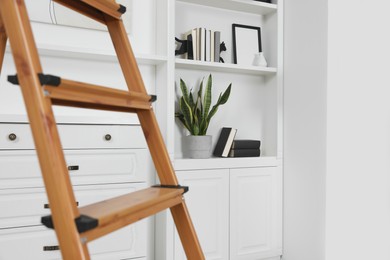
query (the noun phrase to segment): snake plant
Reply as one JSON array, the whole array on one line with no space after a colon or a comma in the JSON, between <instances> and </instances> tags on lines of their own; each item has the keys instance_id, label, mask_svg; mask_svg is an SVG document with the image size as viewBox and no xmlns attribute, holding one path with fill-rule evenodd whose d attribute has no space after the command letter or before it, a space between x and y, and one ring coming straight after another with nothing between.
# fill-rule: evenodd
<instances>
[{"instance_id":1,"label":"snake plant","mask_svg":"<svg viewBox=\"0 0 390 260\"><path fill-rule=\"evenodd\" d=\"M182 94L179 101L179 111L175 115L181 122L184 126L189 131L191 135L206 135L211 119L217 111L219 106L225 104L228 100L230 95L231 89L231 83L228 87L224 92L225 93L220 93L219 97L215 105L211 107L212 97L212 75L210 74L208 78L206 88L203 95L203 80L201 81L199 89L196 96L192 93L192 89L189 91L184 81L180 78L180 87Z\"/></svg>"}]
</instances>

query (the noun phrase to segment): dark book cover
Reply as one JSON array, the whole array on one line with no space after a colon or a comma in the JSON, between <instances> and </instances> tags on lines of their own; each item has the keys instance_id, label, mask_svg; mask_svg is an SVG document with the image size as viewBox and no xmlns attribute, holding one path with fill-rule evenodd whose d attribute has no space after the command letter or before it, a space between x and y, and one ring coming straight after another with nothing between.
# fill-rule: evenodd
<instances>
[{"instance_id":1,"label":"dark book cover","mask_svg":"<svg viewBox=\"0 0 390 260\"><path fill-rule=\"evenodd\" d=\"M229 157L259 157L260 155L260 149L231 149L229 153Z\"/></svg>"},{"instance_id":2,"label":"dark book cover","mask_svg":"<svg viewBox=\"0 0 390 260\"><path fill-rule=\"evenodd\" d=\"M228 157L229 152L235 136L237 131L237 129L223 127L221 131L220 135L214 150L213 155L219 157Z\"/></svg>"},{"instance_id":3,"label":"dark book cover","mask_svg":"<svg viewBox=\"0 0 390 260\"><path fill-rule=\"evenodd\" d=\"M187 58L191 60L193 60L194 59L193 54L193 47L192 36L190 33L187 37Z\"/></svg>"},{"instance_id":4,"label":"dark book cover","mask_svg":"<svg viewBox=\"0 0 390 260\"><path fill-rule=\"evenodd\" d=\"M232 149L260 149L261 141L259 140L248 140L245 139L241 140L234 140L232 145Z\"/></svg>"}]
</instances>

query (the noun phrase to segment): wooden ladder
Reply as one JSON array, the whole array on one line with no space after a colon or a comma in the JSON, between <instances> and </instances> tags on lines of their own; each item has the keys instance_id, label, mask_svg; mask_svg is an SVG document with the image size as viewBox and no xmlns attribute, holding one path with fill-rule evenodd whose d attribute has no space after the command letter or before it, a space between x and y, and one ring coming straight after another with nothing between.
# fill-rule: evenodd
<instances>
[{"instance_id":1,"label":"wooden ladder","mask_svg":"<svg viewBox=\"0 0 390 260\"><path fill-rule=\"evenodd\" d=\"M126 8L112 0L54 0L59 3L107 26L119 60L129 91L125 91L67 80L55 76L43 74L25 5L24 0L0 0L0 71L2 65L7 39L9 39L18 75L7 77L11 83L20 85L32 131L52 215L43 217L41 222L46 226L55 230L64 260L73 260L90 259L87 243L91 241L165 209L170 208L176 226L188 259L193 260L205 259L183 197L188 188L179 185L161 135L151 104L157 97L147 94L121 18ZM51 105L57 105L136 113L141 124L161 185L153 187L79 208L77 206Z\"/></svg>"}]
</instances>

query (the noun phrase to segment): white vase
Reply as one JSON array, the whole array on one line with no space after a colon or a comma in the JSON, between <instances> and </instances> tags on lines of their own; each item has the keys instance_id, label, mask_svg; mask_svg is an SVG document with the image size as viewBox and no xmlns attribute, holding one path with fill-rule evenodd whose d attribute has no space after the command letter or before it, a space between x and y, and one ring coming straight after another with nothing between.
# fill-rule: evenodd
<instances>
[{"instance_id":1,"label":"white vase","mask_svg":"<svg viewBox=\"0 0 390 260\"><path fill-rule=\"evenodd\" d=\"M183 144L185 152L185 157L187 157L197 159L201 159L210 158L211 154L212 136L204 135L206 136L196 136L191 135L183 137Z\"/></svg>"},{"instance_id":2,"label":"white vase","mask_svg":"<svg viewBox=\"0 0 390 260\"><path fill-rule=\"evenodd\" d=\"M254 66L268 67L266 66L268 65L263 53L261 52L257 52L259 53L255 53L253 63Z\"/></svg>"}]
</instances>

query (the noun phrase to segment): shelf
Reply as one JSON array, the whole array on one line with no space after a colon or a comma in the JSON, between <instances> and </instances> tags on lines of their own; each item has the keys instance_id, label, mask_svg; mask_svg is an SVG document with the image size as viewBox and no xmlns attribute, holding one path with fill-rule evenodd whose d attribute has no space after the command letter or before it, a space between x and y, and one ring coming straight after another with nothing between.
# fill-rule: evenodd
<instances>
[{"instance_id":1,"label":"shelf","mask_svg":"<svg viewBox=\"0 0 390 260\"><path fill-rule=\"evenodd\" d=\"M219 8L231 10L244 12L265 15L277 12L277 5L268 3L261 2L250 0L176 0L179 2L189 3Z\"/></svg>"},{"instance_id":2,"label":"shelf","mask_svg":"<svg viewBox=\"0 0 390 260\"><path fill-rule=\"evenodd\" d=\"M198 159L175 159L173 163L175 170L191 170L214 169L238 168L261 167L275 167L279 165L279 163L276 157L249 157L245 158L220 158Z\"/></svg>"},{"instance_id":3,"label":"shelf","mask_svg":"<svg viewBox=\"0 0 390 260\"><path fill-rule=\"evenodd\" d=\"M192 69L212 71L220 72L239 73L243 74L260 75L267 76L276 74L277 69L272 67L265 67L245 66L234 64L221 63L211 62L198 61L182 59L176 59L176 68Z\"/></svg>"},{"instance_id":4,"label":"shelf","mask_svg":"<svg viewBox=\"0 0 390 260\"><path fill-rule=\"evenodd\" d=\"M46 45L38 45L38 51L40 55L45 56L78 59L94 60L99 61L106 61L117 62L117 58L114 51L106 50L96 50L85 48L77 48L68 46ZM161 55L139 54L135 54L138 64L147 65L158 65L167 62L167 57ZM9 46L7 46L7 52L11 52Z\"/></svg>"}]
</instances>

